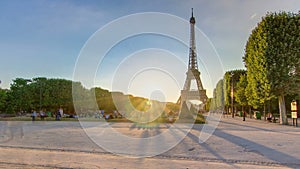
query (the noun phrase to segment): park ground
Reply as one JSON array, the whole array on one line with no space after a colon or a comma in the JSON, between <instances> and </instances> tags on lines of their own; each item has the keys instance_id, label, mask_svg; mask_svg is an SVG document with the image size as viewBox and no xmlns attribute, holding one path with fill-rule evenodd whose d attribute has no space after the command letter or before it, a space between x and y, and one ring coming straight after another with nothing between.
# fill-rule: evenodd
<instances>
[{"instance_id":1,"label":"park ground","mask_svg":"<svg viewBox=\"0 0 300 169\"><path fill-rule=\"evenodd\" d=\"M152 157L140 158L133 158L126 155L119 155L108 152L93 142L84 131L78 122L50 121L36 122L0 121L0 168L90 168L109 168L113 169L134 168L176 168L180 169L207 168L220 168L224 169L231 168L300 168L300 127L284 126L277 123L273 123L247 118L245 122L239 117L222 117L216 129L209 139L203 143L199 143L199 136L204 124L196 124L192 130L186 136L182 141L171 149L165 152ZM152 128L134 125L129 123L110 123L116 130L132 137L145 137L146 132L149 136L155 132L163 132L169 129L162 125ZM120 142L120 147L127 144ZM166 138L165 142L171 141ZM107 130L104 126L102 130Z\"/></svg>"}]
</instances>

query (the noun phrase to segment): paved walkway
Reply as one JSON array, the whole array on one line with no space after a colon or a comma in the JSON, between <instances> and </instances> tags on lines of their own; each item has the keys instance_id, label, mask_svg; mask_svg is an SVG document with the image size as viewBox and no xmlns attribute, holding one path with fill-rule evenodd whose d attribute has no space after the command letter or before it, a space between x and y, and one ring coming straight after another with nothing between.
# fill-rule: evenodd
<instances>
[{"instance_id":1,"label":"paved walkway","mask_svg":"<svg viewBox=\"0 0 300 169\"><path fill-rule=\"evenodd\" d=\"M263 121L251 119L244 121L240 117L230 118L225 117L221 119L220 123L212 136L205 143L199 143L199 136L204 125L196 125L182 141L170 150L153 157L143 158L132 158L125 156L116 155L106 151L90 140L78 122L41 122L37 123L27 122L0 122L0 168L150 168L237 168L300 168L300 155L299 151L300 139L300 128L289 126L283 126L278 123L271 123ZM120 132L131 137L145 137L150 136L167 131L169 127L163 125L152 128L145 128L128 123L109 124ZM169 142L173 138L165 138L165 143ZM120 143L121 147L127 143ZM145 148L138 145L137 148ZM102 130L107 130L104 126Z\"/></svg>"}]
</instances>

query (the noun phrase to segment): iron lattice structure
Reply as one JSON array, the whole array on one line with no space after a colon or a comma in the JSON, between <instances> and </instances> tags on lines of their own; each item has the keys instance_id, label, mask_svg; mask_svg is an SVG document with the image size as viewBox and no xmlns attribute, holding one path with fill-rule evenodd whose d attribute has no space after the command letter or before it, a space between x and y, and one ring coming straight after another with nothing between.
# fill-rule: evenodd
<instances>
[{"instance_id":1,"label":"iron lattice structure","mask_svg":"<svg viewBox=\"0 0 300 169\"><path fill-rule=\"evenodd\" d=\"M192 15L190 19L190 42L189 55L189 59L188 70L186 74L186 78L183 90L181 90L181 95L178 101L181 104L189 100L198 100L202 102L202 103L206 103L207 99L206 91L203 87L202 82L200 78L200 72L198 69L197 57L195 35L195 19L193 15L193 8L192 11ZM191 90L191 84L193 80L195 80L197 84L197 89L195 90Z\"/></svg>"}]
</instances>

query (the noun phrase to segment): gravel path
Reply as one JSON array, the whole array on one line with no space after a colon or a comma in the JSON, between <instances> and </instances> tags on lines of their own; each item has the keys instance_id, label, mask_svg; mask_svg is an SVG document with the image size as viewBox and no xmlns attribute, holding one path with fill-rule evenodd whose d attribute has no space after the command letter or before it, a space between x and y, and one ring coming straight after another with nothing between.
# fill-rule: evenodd
<instances>
[{"instance_id":1,"label":"gravel path","mask_svg":"<svg viewBox=\"0 0 300 169\"><path fill-rule=\"evenodd\" d=\"M259 120L248 119L244 122L241 118L237 117L233 119L228 117L223 117L213 134L205 143L199 143L199 136L202 131L203 125L195 125L191 131L186 135L182 141L171 149L155 156L146 158L132 158L130 152L119 155L109 152L99 146L90 139L78 122L19 122L11 122L0 121L0 168L186 168L275 168L300 168L300 156L299 152L300 144L300 128L289 126L283 126L277 123L270 123ZM170 125L163 125L151 127L140 126L128 123L106 124L96 122L96 123L104 133L107 129L107 125L126 136L134 138L144 138L156 136L169 130ZM141 143L132 148L140 148L148 151L144 144ZM160 144L165 145L174 138L168 137ZM123 147L128 145L126 143L120 142L118 146ZM95 122L89 122L93 127ZM176 132L179 136L180 128Z\"/></svg>"}]
</instances>

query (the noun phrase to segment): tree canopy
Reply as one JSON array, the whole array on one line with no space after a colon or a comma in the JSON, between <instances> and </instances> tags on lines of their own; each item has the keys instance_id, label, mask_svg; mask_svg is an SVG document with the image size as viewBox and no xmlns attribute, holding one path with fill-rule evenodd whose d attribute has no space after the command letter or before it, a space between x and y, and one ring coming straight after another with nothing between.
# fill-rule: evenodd
<instances>
[{"instance_id":1,"label":"tree canopy","mask_svg":"<svg viewBox=\"0 0 300 169\"><path fill-rule=\"evenodd\" d=\"M300 83L300 37L300 13L296 14L283 12L278 13L268 13L252 32L246 44L245 55L243 58L247 71L247 79L248 83L246 91L249 102L249 104L255 107L259 104L263 104L268 100L275 96L279 98L281 124L286 124L287 122L285 105L284 96L288 94L294 94L299 91Z\"/></svg>"},{"instance_id":2,"label":"tree canopy","mask_svg":"<svg viewBox=\"0 0 300 169\"><path fill-rule=\"evenodd\" d=\"M75 105L77 113L87 113L91 111L104 110L107 112L112 112L117 110L111 93L118 93L120 96L129 98L132 105L135 109L142 111L149 109L149 100L145 98L132 96L133 95L125 95L120 92L113 92L97 87L89 89L84 88L80 82L74 82L70 80L39 77L31 79L18 78L14 79L9 90L0 89L0 112L7 113L17 113L22 114L29 113L33 110L41 110L55 112L60 108L64 108L64 113L71 114L75 113ZM177 104L168 102L169 103L165 103L165 112L168 113L171 111L176 112L180 109Z\"/></svg>"},{"instance_id":3,"label":"tree canopy","mask_svg":"<svg viewBox=\"0 0 300 169\"><path fill-rule=\"evenodd\" d=\"M246 106L248 105L248 101L246 95L246 88L248 83L246 78L246 74L242 74L240 77L240 78L237 84L236 97L236 99L237 103L241 105L242 107L242 109Z\"/></svg>"}]
</instances>

